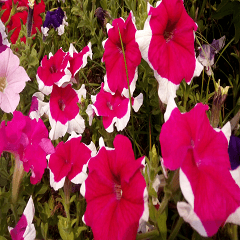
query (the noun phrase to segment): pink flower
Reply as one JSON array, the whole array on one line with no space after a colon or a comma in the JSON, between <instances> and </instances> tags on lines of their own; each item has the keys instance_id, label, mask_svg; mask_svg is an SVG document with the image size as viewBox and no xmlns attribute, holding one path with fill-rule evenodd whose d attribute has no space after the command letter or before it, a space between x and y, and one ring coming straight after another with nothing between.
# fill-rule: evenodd
<instances>
[{"instance_id":1,"label":"pink flower","mask_svg":"<svg viewBox=\"0 0 240 240\"><path fill-rule=\"evenodd\" d=\"M240 208L240 189L232 177L230 173L231 166L230 165L228 151L228 140L223 133L226 129L230 133L230 124L228 123L220 132L212 128L207 117L206 112L209 107L200 103L195 106L190 112L182 114L177 108L174 108L169 118L163 126L160 135L160 141L164 165L171 170L180 169L180 186L184 196L189 203L179 202L177 206L180 215L188 222L203 236L212 236L217 232L219 227L227 221L240 224L239 214Z\"/></svg>"},{"instance_id":2,"label":"pink flower","mask_svg":"<svg viewBox=\"0 0 240 240\"><path fill-rule=\"evenodd\" d=\"M37 71L37 79L39 86L39 90L45 94L48 95L52 92L53 85L56 84L60 87L61 85L65 83L69 83L71 78L71 74L69 70L68 71L69 63L69 53L65 53L62 49L59 49L56 53L55 55L49 54L49 60L47 59L47 55L45 55L41 62L41 67L40 65Z\"/></svg>"},{"instance_id":3,"label":"pink flower","mask_svg":"<svg viewBox=\"0 0 240 240\"><path fill-rule=\"evenodd\" d=\"M66 87L59 87L54 84L49 103L50 106L49 117L51 128L49 135L50 139L54 140L65 135L66 132L70 133L75 132L79 133L83 133L85 126L84 120L79 114L79 108L77 104L81 102L81 97L86 98L86 94L85 85L84 85L78 90L74 90L69 83Z\"/></svg>"},{"instance_id":4,"label":"pink flower","mask_svg":"<svg viewBox=\"0 0 240 240\"><path fill-rule=\"evenodd\" d=\"M136 239L137 230L143 219L146 221L148 220L148 197L146 189L146 184L140 170L144 166L143 164L145 157L142 157L136 160L132 148L131 143L127 137L121 135L117 135L113 142L115 149L110 149L105 147L101 147L98 153L95 157L91 158L88 165L89 171L88 177L81 187L80 191L86 199L87 205L86 211L84 215L84 220L86 224L92 228L93 234L95 240L101 239L118 240L128 239L126 240Z\"/></svg>"},{"instance_id":5,"label":"pink flower","mask_svg":"<svg viewBox=\"0 0 240 240\"><path fill-rule=\"evenodd\" d=\"M138 76L137 67L141 61L141 54L137 43L135 39L136 28L134 22L135 20L131 11L126 21L126 22L121 18L113 20L112 25L107 24L108 32L108 39L103 42L103 45L105 49L102 60L105 62L106 68L106 75L104 78L104 90L113 93L117 91L123 95L127 97L129 95L124 58L120 39L119 32L120 31L125 53L131 95L133 94Z\"/></svg>"},{"instance_id":6,"label":"pink flower","mask_svg":"<svg viewBox=\"0 0 240 240\"><path fill-rule=\"evenodd\" d=\"M142 56L149 64L154 71L154 74L159 83L159 91L158 89L159 98L166 104L170 95L174 97L176 96L176 90L183 79L188 83L190 82L193 77L200 74L202 70L202 66L196 61L194 47L194 33L197 29L197 26L186 11L183 4L183 0L164 0L157 2L156 9L149 5L148 8L148 17L144 26L144 30L136 32L136 39L139 45Z\"/></svg>"},{"instance_id":7,"label":"pink flower","mask_svg":"<svg viewBox=\"0 0 240 240\"><path fill-rule=\"evenodd\" d=\"M13 114L13 119L7 123L7 127L4 120L1 124L0 133L0 150L10 152L15 156L15 161L21 161L26 172L31 170L32 174L30 180L32 184L38 183L41 179L45 169L47 166L46 155L54 152L54 148L51 142L48 138L48 131L41 119L39 119L37 123L36 119L32 120L28 117L23 115L21 112L15 111Z\"/></svg>"},{"instance_id":8,"label":"pink flower","mask_svg":"<svg viewBox=\"0 0 240 240\"><path fill-rule=\"evenodd\" d=\"M69 59L70 65L69 69L72 75L72 78L74 78L74 77L78 71L82 68L86 66L87 62L87 57L89 56L91 60L92 58L92 53L91 45L90 41L89 44L83 48L81 52L78 53L71 42L69 50L70 57L70 61Z\"/></svg>"},{"instance_id":9,"label":"pink flower","mask_svg":"<svg viewBox=\"0 0 240 240\"><path fill-rule=\"evenodd\" d=\"M8 227L9 232L11 236L12 240L31 240L35 239L36 235L36 231L34 225L32 223L35 211L32 195L29 199L27 204L24 210L23 214L15 227L16 228Z\"/></svg>"},{"instance_id":10,"label":"pink flower","mask_svg":"<svg viewBox=\"0 0 240 240\"><path fill-rule=\"evenodd\" d=\"M15 55L13 53L11 49L7 47L4 51L0 53L0 107L3 111L8 113L10 112L14 112L16 108L19 103L20 99L19 93L23 90L25 86L25 82L30 80L26 72L23 67L19 66L19 58Z\"/></svg>"},{"instance_id":11,"label":"pink flower","mask_svg":"<svg viewBox=\"0 0 240 240\"><path fill-rule=\"evenodd\" d=\"M72 182L76 184L81 184L85 180L87 176L86 172L87 168L87 164L90 158L96 154L96 150L94 144L92 143L88 146L81 142L81 136L73 134L66 143L60 142L57 146L54 153L50 155L50 157L48 166L50 170L50 185L55 189L53 190L57 190L62 187L63 187L66 177Z\"/></svg>"},{"instance_id":12,"label":"pink flower","mask_svg":"<svg viewBox=\"0 0 240 240\"><path fill-rule=\"evenodd\" d=\"M104 91L103 82L101 88L100 92L96 95L96 98L92 97L93 105L91 105L95 112L97 116L102 116L103 124L105 129L109 132L113 132L114 128L114 123L116 126L118 131L119 131L123 130L126 126L130 118L130 113L131 111L129 98L119 95L121 94L117 91L113 96L111 93ZM132 106L136 113L138 111L143 102L143 96L144 95L140 94L135 98L132 97Z\"/></svg>"}]
</instances>

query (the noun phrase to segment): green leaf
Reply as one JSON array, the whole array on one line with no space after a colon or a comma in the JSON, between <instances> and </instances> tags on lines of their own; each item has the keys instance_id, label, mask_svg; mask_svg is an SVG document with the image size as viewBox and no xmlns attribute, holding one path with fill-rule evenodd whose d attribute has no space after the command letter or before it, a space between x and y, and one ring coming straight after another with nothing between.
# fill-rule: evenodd
<instances>
[{"instance_id":1,"label":"green leaf","mask_svg":"<svg viewBox=\"0 0 240 240\"><path fill-rule=\"evenodd\" d=\"M159 231L159 239L164 240L168 239L167 238L167 227L166 223L167 219L167 215L166 210L159 216L157 216L157 223Z\"/></svg>"},{"instance_id":2,"label":"green leaf","mask_svg":"<svg viewBox=\"0 0 240 240\"><path fill-rule=\"evenodd\" d=\"M101 7L105 10L107 9L107 0L100 0Z\"/></svg>"},{"instance_id":3,"label":"green leaf","mask_svg":"<svg viewBox=\"0 0 240 240\"><path fill-rule=\"evenodd\" d=\"M60 235L63 240L74 240L74 234L72 230L68 227L69 225L67 218L61 217L63 216L57 216L59 217L58 226L59 231Z\"/></svg>"}]
</instances>

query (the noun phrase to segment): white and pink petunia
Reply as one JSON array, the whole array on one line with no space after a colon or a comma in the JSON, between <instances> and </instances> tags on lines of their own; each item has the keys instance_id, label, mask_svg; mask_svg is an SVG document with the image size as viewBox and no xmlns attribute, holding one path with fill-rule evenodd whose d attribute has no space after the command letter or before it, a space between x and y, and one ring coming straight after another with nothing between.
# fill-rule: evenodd
<instances>
[{"instance_id":1,"label":"white and pink petunia","mask_svg":"<svg viewBox=\"0 0 240 240\"><path fill-rule=\"evenodd\" d=\"M138 76L137 66L141 63L141 54L139 50L139 47L135 39L136 28L135 25L135 19L131 11L126 21L120 18L113 20L112 25L107 24L108 34L108 39L103 42L103 46L105 50L102 59L105 63L106 69L106 74L104 78L104 90L113 93L117 91L122 95L128 97L129 95L128 84L124 59L119 32L120 32L125 54L130 90L132 96L135 89Z\"/></svg>"},{"instance_id":2,"label":"white and pink petunia","mask_svg":"<svg viewBox=\"0 0 240 240\"><path fill-rule=\"evenodd\" d=\"M17 56L13 54L12 50L8 47L6 47L0 54L0 107L4 112L9 113L13 113L18 105L20 100L20 96L19 94L24 88L26 84L26 82L30 80L30 79L27 74L23 67L19 66L20 61L18 57Z\"/></svg>"},{"instance_id":3,"label":"white and pink petunia","mask_svg":"<svg viewBox=\"0 0 240 240\"><path fill-rule=\"evenodd\" d=\"M96 156L90 159L88 166L89 172L88 177L82 185L80 191L85 198L87 203L87 207L83 219L86 224L92 228L94 239L99 240L99 239L120 240L124 239L131 240L136 239L137 230L144 221L148 221L149 212L148 207L148 196L146 188L146 183L140 171L144 166L145 157L142 157L136 160L135 159L131 143L127 137L118 134L115 138L113 143L115 148L113 149L102 146Z\"/></svg>"},{"instance_id":4,"label":"white and pink petunia","mask_svg":"<svg viewBox=\"0 0 240 240\"><path fill-rule=\"evenodd\" d=\"M10 227L8 227L9 232L11 236L12 240L20 240L18 239L25 240L31 240L35 239L36 235L36 231L34 225L32 223L35 212L34 204L33 202L32 195L29 199L27 204L24 210L23 214L17 224L14 228Z\"/></svg>"},{"instance_id":5,"label":"white and pink petunia","mask_svg":"<svg viewBox=\"0 0 240 240\"><path fill-rule=\"evenodd\" d=\"M81 142L82 137L73 133L69 138L67 142L60 142L57 146L54 153L50 155L49 162L48 166L50 171L50 185L56 190L63 187L66 177L72 182L76 184L81 184L87 177L87 164L90 158L96 155L96 150L95 146L92 141L88 146Z\"/></svg>"},{"instance_id":6,"label":"white and pink petunia","mask_svg":"<svg viewBox=\"0 0 240 240\"><path fill-rule=\"evenodd\" d=\"M101 88L100 92L95 96L97 97L92 97L93 105L90 105L93 109L97 116L102 116L103 125L107 132L113 132L114 128L114 124L116 127L118 132L122 130L126 127L128 122L130 118L131 109L130 102L129 98L122 96L121 95L117 90L113 96L111 93L104 91L103 82ZM141 106L143 102L143 97L142 93L137 96L138 97L133 97L131 98L132 104L132 106L135 112L137 112ZM91 116L89 116L89 119L91 119Z\"/></svg>"},{"instance_id":7,"label":"white and pink petunia","mask_svg":"<svg viewBox=\"0 0 240 240\"><path fill-rule=\"evenodd\" d=\"M183 4L183 0L161 0L163 1L158 1L155 8L148 4L148 17L145 23L143 30L137 31L136 36L136 41L138 42L142 56L154 71L154 74L159 84L158 94L162 102L167 103L169 96L174 97L176 96L176 91L183 78L188 84L194 76L200 75L202 68L201 64L196 60L194 48L194 33L197 29L197 25L187 13Z\"/></svg>"},{"instance_id":8,"label":"white and pink petunia","mask_svg":"<svg viewBox=\"0 0 240 240\"><path fill-rule=\"evenodd\" d=\"M92 59L92 55L91 42L89 42L89 44L83 48L81 52L78 53L76 49L74 47L72 43L70 45L69 52L70 56L69 60L70 64L69 69L72 75L72 79L80 69L85 67L87 63L87 59L89 56L91 60Z\"/></svg>"},{"instance_id":9,"label":"white and pink petunia","mask_svg":"<svg viewBox=\"0 0 240 240\"><path fill-rule=\"evenodd\" d=\"M21 112L15 111L13 114L13 119L7 122L7 127L4 120L1 124L0 133L0 153L4 151L12 153L15 157L16 164L23 164L23 169L27 172L31 171L31 175L30 180L32 184L39 183L45 170L47 165L46 155L50 154L54 152L54 148L51 141L48 137L48 131L42 120L40 118L38 121L30 119L28 116L24 116Z\"/></svg>"},{"instance_id":10,"label":"white and pink petunia","mask_svg":"<svg viewBox=\"0 0 240 240\"><path fill-rule=\"evenodd\" d=\"M45 94L48 95L52 92L53 85L57 84L60 88L64 83L69 83L71 79L71 73L68 68L70 66L69 61L69 53L65 53L62 49L60 49L54 54L56 55L49 54L49 59L47 59L47 55L44 56L39 67L37 71L37 79L40 91Z\"/></svg>"},{"instance_id":11,"label":"white and pink petunia","mask_svg":"<svg viewBox=\"0 0 240 240\"><path fill-rule=\"evenodd\" d=\"M29 112L29 117L32 119L36 119L38 121L39 118L45 114L49 115L49 104L48 102L44 102L44 95L40 92L35 92L32 97L32 101L31 106Z\"/></svg>"},{"instance_id":12,"label":"white and pink petunia","mask_svg":"<svg viewBox=\"0 0 240 240\"><path fill-rule=\"evenodd\" d=\"M83 133L85 128L85 124L84 120L79 113L79 108L78 103L80 103L82 97L86 99L86 91L84 83L79 90L74 90L70 84L64 87L59 87L54 84L53 87L49 102L50 109L49 114L49 120L51 128L49 135L50 139L54 140L65 135L66 131L71 134L73 131L77 133Z\"/></svg>"},{"instance_id":13,"label":"white and pink petunia","mask_svg":"<svg viewBox=\"0 0 240 240\"><path fill-rule=\"evenodd\" d=\"M183 114L176 108L173 109L166 122L162 127L160 138L161 149L165 167L171 170L175 170L180 168L180 186L184 196L188 203L184 202L178 202L177 207L180 215L195 229L203 236L213 236L225 222L230 222L240 224L239 211L240 213L240 187L237 185L230 172L231 169L228 152L228 142L231 130L229 122L222 130L213 129L210 124L206 114L209 106L199 103L191 111Z\"/></svg>"}]
</instances>

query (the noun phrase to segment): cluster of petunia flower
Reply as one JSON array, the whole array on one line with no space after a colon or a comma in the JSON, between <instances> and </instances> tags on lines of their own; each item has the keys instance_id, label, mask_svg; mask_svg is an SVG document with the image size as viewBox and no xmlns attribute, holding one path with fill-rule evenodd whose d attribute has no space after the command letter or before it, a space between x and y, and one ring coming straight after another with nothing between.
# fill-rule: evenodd
<instances>
[{"instance_id":1,"label":"cluster of petunia flower","mask_svg":"<svg viewBox=\"0 0 240 240\"><path fill-rule=\"evenodd\" d=\"M240 224L240 168L235 166L231 168L228 151L228 144L231 133L231 128L228 122L222 130L212 128L206 114L208 106L199 103L188 113L180 113L174 102L177 88L183 79L189 84L194 76L199 76L204 66L196 58L194 47L194 33L197 29L197 25L186 12L182 0L162 0L157 3L155 8L148 4L148 17L142 30L136 30L135 19L131 11L125 22L122 18L114 19L111 25L107 23L108 37L103 43L104 53L102 60L106 67L106 74L99 93L91 97L92 101L87 110L90 125L94 115L102 116L103 125L107 132L113 132L115 125L118 131L125 129L130 117L132 107L137 112L143 102L143 94L133 97L138 76L138 66L143 58L150 66L159 85L158 94L161 101L167 105L164 124L160 134L160 141L164 167L173 170L180 169L180 187L187 202L178 202L177 208L180 215L203 236L212 236L218 231L219 227L228 222ZM19 60L9 47L3 27L0 21L0 107L5 113L13 112L13 117L11 121L1 123L0 134L0 154L4 151L12 153L15 157L15 164L24 168L26 172L31 171L31 184L40 182L47 165L50 171L50 184L56 191L64 186L66 178L75 184L82 184L80 192L86 198L87 208L82 220L93 229L94 239L135 239L138 230L142 228L149 215L146 183L141 172L145 165L145 156L135 160L134 154L130 140L125 136L117 135L113 142L114 148L107 148L101 138L99 142L100 148L98 153L92 141L88 146L81 142L85 126L84 120L79 113L79 104L86 95L85 85L76 91L72 85L78 81L76 76L80 69L86 66L88 57L92 58L91 42L78 53L71 43L67 53L60 49L53 55L44 56L37 71L38 92L33 95L29 116L24 116L21 112L15 111L20 99L19 95L29 78L23 68L19 66ZM14 229L9 228L12 238L19 234L24 239L34 239L36 234L32 221L34 213L33 201L31 197L19 222ZM41 30L46 37L51 25L57 30L59 35L63 34L66 16L60 8L48 14ZM13 2L24 10L13 15L7 30L15 29L14 17L25 24L27 1ZM6 1L2 19L8 20L13 1ZM67 134L71 135L66 142L61 142L54 148L51 142ZM51 129L49 133L41 118L44 114L48 116ZM15 44L20 30L18 25L15 30L17 36L12 36L11 42ZM34 13L39 18L39 12L35 4ZM33 28L33 32L41 27L42 23ZM223 46L222 40L215 52ZM49 96L49 102L44 100ZM212 51L211 59L215 56Z\"/></svg>"}]
</instances>

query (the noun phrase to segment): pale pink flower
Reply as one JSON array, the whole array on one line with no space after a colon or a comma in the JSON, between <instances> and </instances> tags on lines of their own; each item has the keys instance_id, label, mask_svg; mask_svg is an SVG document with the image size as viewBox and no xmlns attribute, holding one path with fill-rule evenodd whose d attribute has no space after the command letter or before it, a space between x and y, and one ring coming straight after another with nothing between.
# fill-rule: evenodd
<instances>
[{"instance_id":1,"label":"pale pink flower","mask_svg":"<svg viewBox=\"0 0 240 240\"><path fill-rule=\"evenodd\" d=\"M23 67L19 66L20 62L18 56L14 55L11 49L7 47L5 50L0 53L0 107L3 111L7 113L14 112L16 108L19 103L20 99L19 93L24 89L26 81L30 80L26 72Z\"/></svg>"}]
</instances>

